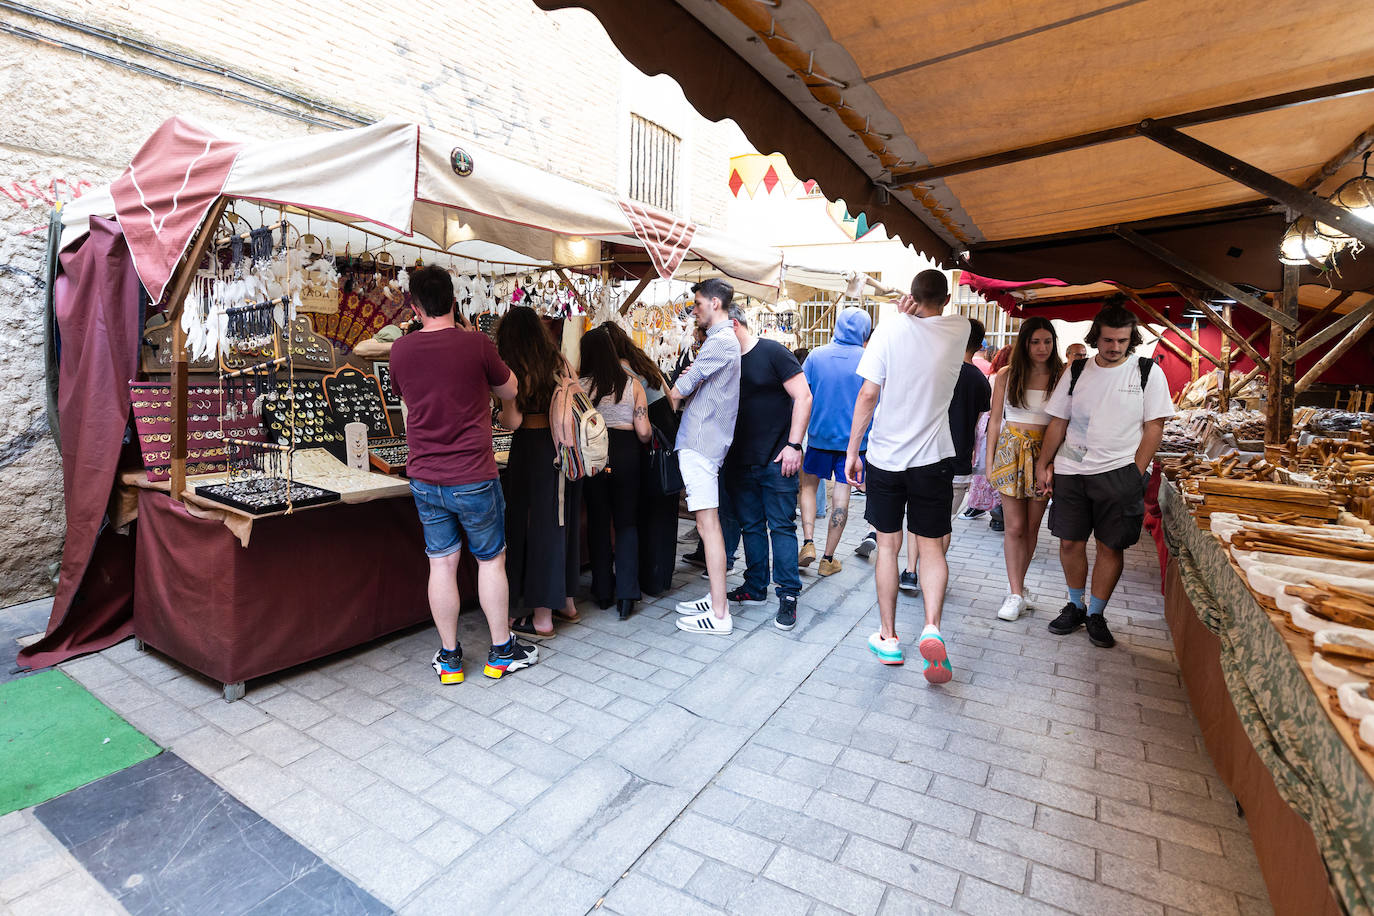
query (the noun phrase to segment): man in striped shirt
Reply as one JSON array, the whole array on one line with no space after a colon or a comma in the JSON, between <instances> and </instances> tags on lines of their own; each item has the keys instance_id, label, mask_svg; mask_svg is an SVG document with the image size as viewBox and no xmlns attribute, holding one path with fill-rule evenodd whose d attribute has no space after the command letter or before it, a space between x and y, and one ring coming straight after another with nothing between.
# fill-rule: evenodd
<instances>
[{"instance_id":1,"label":"man in striped shirt","mask_svg":"<svg viewBox=\"0 0 1374 916\"><path fill-rule=\"evenodd\" d=\"M710 594L694 601L678 603L679 628L690 632L727 635L733 630L726 591L725 549L719 510L719 471L732 442L739 403L741 353L730 317L740 314L738 307L732 305L733 287L723 280L711 278L693 287L695 298L694 317L698 327L706 330L706 338L694 362L677 380L669 394L675 407L687 401L675 444L686 489L688 509L694 513L704 551L710 584Z\"/></svg>"}]
</instances>

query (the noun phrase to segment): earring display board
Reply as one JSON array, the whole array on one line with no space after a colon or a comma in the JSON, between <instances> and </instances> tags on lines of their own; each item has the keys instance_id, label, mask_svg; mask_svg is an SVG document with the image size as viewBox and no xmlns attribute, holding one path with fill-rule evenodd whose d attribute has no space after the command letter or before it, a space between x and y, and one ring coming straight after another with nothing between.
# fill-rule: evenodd
<instances>
[{"instance_id":1,"label":"earring display board","mask_svg":"<svg viewBox=\"0 0 1374 916\"><path fill-rule=\"evenodd\" d=\"M383 398L384 404L388 409L397 410L401 408L401 399L397 396L392 388L389 361L385 360L373 362L373 367Z\"/></svg>"},{"instance_id":2,"label":"earring display board","mask_svg":"<svg viewBox=\"0 0 1374 916\"><path fill-rule=\"evenodd\" d=\"M252 413L252 403L240 402L235 413L246 418L220 423L221 412L232 406L224 400L228 396L217 387L196 386L188 388L187 411L187 475L212 473L224 470L225 452L224 436L264 442L265 433L260 420ZM172 397L170 385L130 383L130 393L140 446L149 482L169 480L172 449Z\"/></svg>"},{"instance_id":3,"label":"earring display board","mask_svg":"<svg viewBox=\"0 0 1374 916\"><path fill-rule=\"evenodd\" d=\"M408 446L405 437L370 438L369 443L369 458L372 465L385 474L404 474L408 458Z\"/></svg>"},{"instance_id":4,"label":"earring display board","mask_svg":"<svg viewBox=\"0 0 1374 916\"><path fill-rule=\"evenodd\" d=\"M289 355L297 369L333 371L337 365L333 345L323 336L316 334L308 316L300 315L290 323L289 336Z\"/></svg>"},{"instance_id":5,"label":"earring display board","mask_svg":"<svg viewBox=\"0 0 1374 916\"><path fill-rule=\"evenodd\" d=\"M245 348L221 347L220 361L225 372L229 372L254 366L259 366L282 355L283 345L283 330L278 326L270 342L259 347Z\"/></svg>"},{"instance_id":6,"label":"earring display board","mask_svg":"<svg viewBox=\"0 0 1374 916\"><path fill-rule=\"evenodd\" d=\"M323 378L324 393L330 407L342 426L350 422L361 422L367 425L369 438L378 437L390 438L395 436L386 408L381 388L376 377L362 372L352 367L346 366Z\"/></svg>"},{"instance_id":7,"label":"earring display board","mask_svg":"<svg viewBox=\"0 0 1374 916\"><path fill-rule=\"evenodd\" d=\"M141 368L144 373L150 375L166 375L171 372L173 357L172 347L173 327L170 321L145 329L141 347ZM188 354L188 372L218 372L218 366L215 358L195 359Z\"/></svg>"},{"instance_id":8,"label":"earring display board","mask_svg":"<svg viewBox=\"0 0 1374 916\"><path fill-rule=\"evenodd\" d=\"M196 494L202 498L228 506L250 515L267 515L287 510L338 502L342 497L336 492L271 475L203 484L196 487Z\"/></svg>"},{"instance_id":9,"label":"earring display board","mask_svg":"<svg viewBox=\"0 0 1374 916\"><path fill-rule=\"evenodd\" d=\"M320 379L298 379L289 385L282 385L277 393L264 398L262 409L263 424L270 439L277 444L289 444L299 448L336 445L341 447L344 440L342 429L343 425L330 409Z\"/></svg>"}]
</instances>

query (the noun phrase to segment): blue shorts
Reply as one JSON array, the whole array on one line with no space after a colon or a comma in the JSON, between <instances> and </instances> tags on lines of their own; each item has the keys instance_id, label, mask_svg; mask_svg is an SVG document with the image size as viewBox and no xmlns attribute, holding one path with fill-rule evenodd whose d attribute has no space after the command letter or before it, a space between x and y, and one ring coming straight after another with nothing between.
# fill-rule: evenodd
<instances>
[{"instance_id":1,"label":"blue shorts","mask_svg":"<svg viewBox=\"0 0 1374 916\"><path fill-rule=\"evenodd\" d=\"M802 470L823 480L833 479L842 484L848 484L845 474L846 452L808 447L803 457ZM865 462L865 454L860 452L860 462Z\"/></svg>"},{"instance_id":2,"label":"blue shorts","mask_svg":"<svg viewBox=\"0 0 1374 916\"><path fill-rule=\"evenodd\" d=\"M423 527L427 555L433 559L447 557L462 549L465 534L469 553L479 560L491 560L505 550L504 515L506 511L500 481L495 479L462 485L442 486L411 479L410 486Z\"/></svg>"}]
</instances>

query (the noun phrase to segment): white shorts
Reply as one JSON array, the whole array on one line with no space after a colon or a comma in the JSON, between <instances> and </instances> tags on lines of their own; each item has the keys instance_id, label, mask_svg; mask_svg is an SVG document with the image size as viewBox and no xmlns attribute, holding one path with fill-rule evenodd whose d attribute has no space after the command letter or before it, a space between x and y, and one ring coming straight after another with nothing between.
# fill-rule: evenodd
<instances>
[{"instance_id":1,"label":"white shorts","mask_svg":"<svg viewBox=\"0 0 1374 916\"><path fill-rule=\"evenodd\" d=\"M719 466L700 453L690 449L682 449L677 452L680 470L686 489L686 499L688 511L694 511L719 508Z\"/></svg>"}]
</instances>

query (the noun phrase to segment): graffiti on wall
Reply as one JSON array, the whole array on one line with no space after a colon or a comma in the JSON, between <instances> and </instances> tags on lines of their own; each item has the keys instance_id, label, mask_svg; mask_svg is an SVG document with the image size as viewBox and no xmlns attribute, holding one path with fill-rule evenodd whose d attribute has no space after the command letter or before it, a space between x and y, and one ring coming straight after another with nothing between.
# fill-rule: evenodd
<instances>
[{"instance_id":1,"label":"graffiti on wall","mask_svg":"<svg viewBox=\"0 0 1374 916\"><path fill-rule=\"evenodd\" d=\"M34 224L20 230L18 234L26 236L47 230L47 210L59 202L66 202L80 197L82 193L92 187L92 182L84 178L53 177L49 178L30 177L26 179L0 178L0 194L19 205L22 211L34 211L37 218Z\"/></svg>"}]
</instances>

